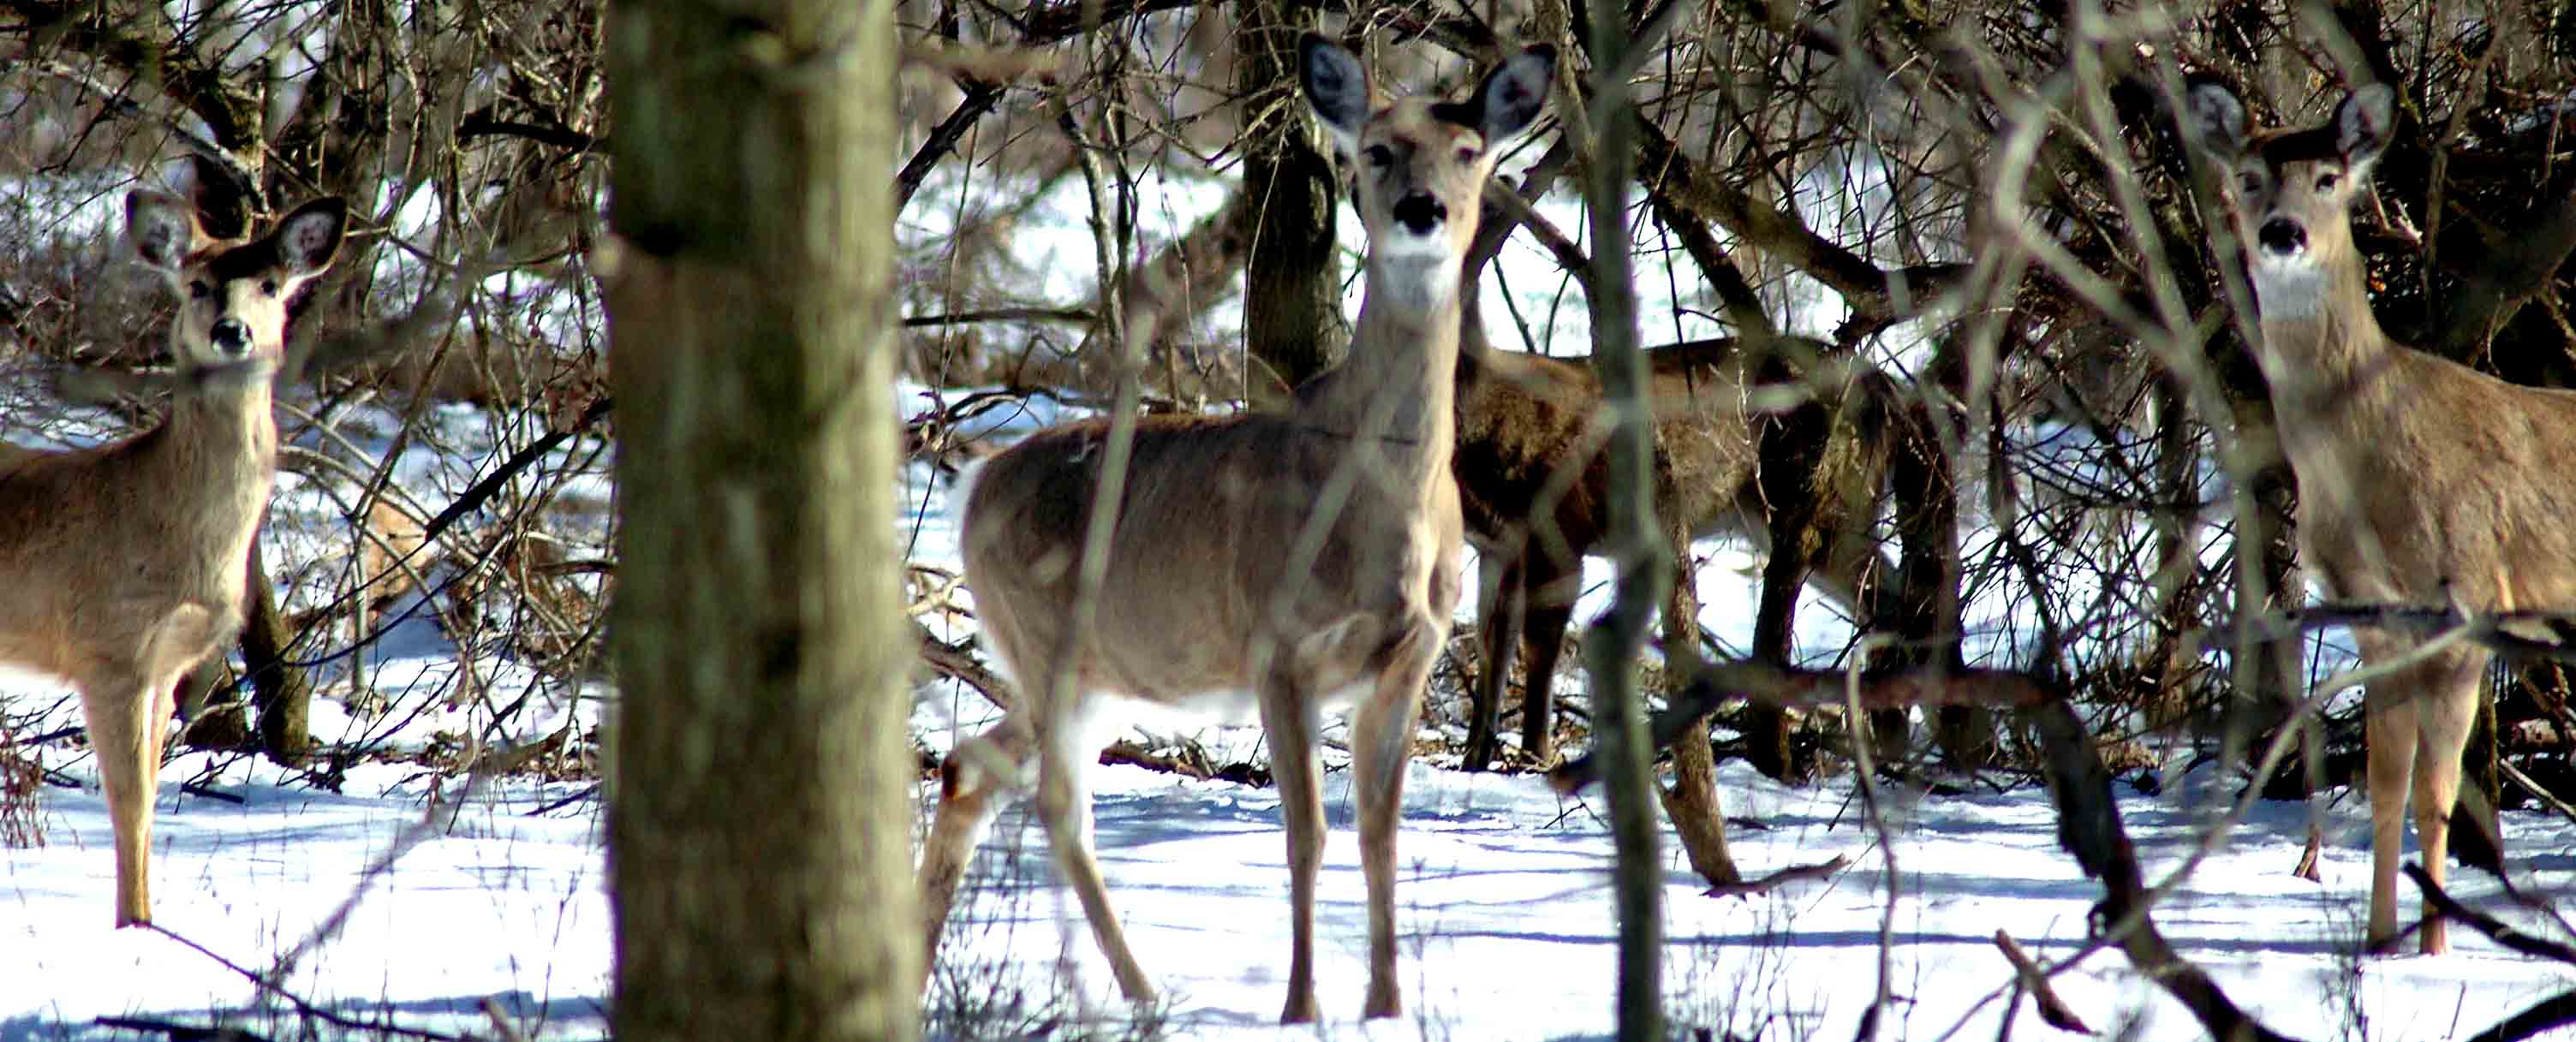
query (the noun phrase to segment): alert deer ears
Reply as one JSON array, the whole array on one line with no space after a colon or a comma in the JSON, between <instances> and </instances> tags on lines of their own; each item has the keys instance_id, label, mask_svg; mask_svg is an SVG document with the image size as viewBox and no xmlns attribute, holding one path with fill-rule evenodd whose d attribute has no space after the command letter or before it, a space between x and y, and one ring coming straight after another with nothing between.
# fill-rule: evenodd
<instances>
[{"instance_id":1,"label":"alert deer ears","mask_svg":"<svg viewBox=\"0 0 2576 1042\"><path fill-rule=\"evenodd\" d=\"M148 266L165 273L177 273L195 252L210 242L197 217L195 207L179 197L158 191L139 190L129 193L126 202L128 234L138 259Z\"/></svg>"},{"instance_id":2,"label":"alert deer ears","mask_svg":"<svg viewBox=\"0 0 2576 1042\"><path fill-rule=\"evenodd\" d=\"M1299 48L1300 87L1311 107L1345 152L1355 151L1358 132L1373 111L1371 84L1366 68L1354 54L1318 33L1308 32L1301 37Z\"/></svg>"},{"instance_id":3,"label":"alert deer ears","mask_svg":"<svg viewBox=\"0 0 2576 1042\"><path fill-rule=\"evenodd\" d=\"M347 220L346 203L339 198L322 198L307 202L280 221L274 235L276 254L283 273L291 278L315 275L330 265L344 237Z\"/></svg>"},{"instance_id":4,"label":"alert deer ears","mask_svg":"<svg viewBox=\"0 0 2576 1042\"><path fill-rule=\"evenodd\" d=\"M2187 99L2188 123L2197 131L2202 147L2223 161L2232 162L2242 156L2248 140L2248 121L2243 105L2226 86L2213 82L2205 82L2190 88Z\"/></svg>"},{"instance_id":5,"label":"alert deer ears","mask_svg":"<svg viewBox=\"0 0 2576 1042\"><path fill-rule=\"evenodd\" d=\"M2382 154L2392 139L2395 122L2395 91L2385 84L2369 84L2348 96L2337 106L2332 123L2337 151L2343 156L2348 171L2356 180L2366 167Z\"/></svg>"},{"instance_id":6,"label":"alert deer ears","mask_svg":"<svg viewBox=\"0 0 2576 1042\"><path fill-rule=\"evenodd\" d=\"M1496 151L1529 128L1544 107L1555 66L1556 53L1554 47L1542 44L1529 47L1489 73L1470 102L1473 126L1480 132L1488 151Z\"/></svg>"},{"instance_id":7,"label":"alert deer ears","mask_svg":"<svg viewBox=\"0 0 2576 1042\"><path fill-rule=\"evenodd\" d=\"M1489 153L1528 129L1543 108L1555 65L1556 49L1543 43L1520 52L1489 73L1466 104L1439 107L1479 133ZM1300 39L1300 88L1321 121L1347 151L1355 151L1359 130L1373 112L1373 91L1369 75L1358 57L1322 35L1309 32Z\"/></svg>"}]
</instances>

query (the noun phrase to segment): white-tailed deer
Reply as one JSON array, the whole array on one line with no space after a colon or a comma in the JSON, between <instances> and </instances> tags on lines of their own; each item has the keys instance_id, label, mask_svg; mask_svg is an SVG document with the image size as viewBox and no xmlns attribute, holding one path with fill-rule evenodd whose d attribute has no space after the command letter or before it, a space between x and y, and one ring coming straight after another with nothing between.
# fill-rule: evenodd
<instances>
[{"instance_id":1,"label":"white-tailed deer","mask_svg":"<svg viewBox=\"0 0 2576 1042\"><path fill-rule=\"evenodd\" d=\"M1498 351L1470 330L1459 363L1457 474L1468 533L1481 555L1477 632L1479 670L1472 687L1466 768L1478 771L1494 758L1500 706L1516 636L1525 664L1522 748L1541 764L1552 757L1553 676L1581 582L1583 557L1597 552L1607 529L1608 479L1600 384L1586 361ZM1763 414L1749 400L1770 352L1762 342L1724 339L1663 346L1647 351L1658 461L1657 518L1678 535L1733 533L1767 547L1773 506L1759 480ZM1894 574L1865 528L1875 518L1874 501L1823 510L1814 547L1801 547L1825 593L1861 618L1874 577ZM1817 404L1830 411L1884 409L1894 402L1884 377L1872 371L1851 382L1819 381ZM1874 492L1883 484L1883 457L1864 451L1862 482ZM1686 574L1676 579L1674 610L1695 612L1696 602ZM1800 344L1811 357L1828 348L1811 340ZM1688 546L1675 546L1677 565L1688 562Z\"/></svg>"},{"instance_id":2,"label":"white-tailed deer","mask_svg":"<svg viewBox=\"0 0 2576 1042\"><path fill-rule=\"evenodd\" d=\"M2394 93L2373 85L2347 96L2324 127L2249 135L2245 108L2225 87L2205 83L2190 91L2189 106L2205 146L2225 165L2230 208L2261 314L2257 350L2284 448L2298 483L2297 527L2303 563L2334 598L2485 610L2576 607L2576 394L2511 384L2389 340L2374 318L2348 212L2395 126ZM2366 695L2367 778L2373 825L2374 872L2367 931L2373 949L2392 947L2398 938L2396 886L2410 785L2425 870L2437 885L2446 877L2449 823L2488 650L2463 644L2369 683ZM2388 663L2417 649L2415 638L2361 628L2354 633L2365 664ZM2419 943L2427 955L2448 949L2444 923L2427 903Z\"/></svg>"},{"instance_id":3,"label":"white-tailed deer","mask_svg":"<svg viewBox=\"0 0 2576 1042\"><path fill-rule=\"evenodd\" d=\"M162 425L127 440L80 451L35 455L0 472L0 661L68 678L78 689L114 832L117 926L150 923L148 873L152 805L174 684L240 628L249 549L273 484L277 435L270 407L291 295L330 264L343 237L347 213L336 198L306 203L254 241L208 239L190 201L140 190L126 200L134 256L163 275L181 300L169 336L177 375L172 412Z\"/></svg>"},{"instance_id":4,"label":"white-tailed deer","mask_svg":"<svg viewBox=\"0 0 2576 1042\"><path fill-rule=\"evenodd\" d=\"M1351 53L1310 33L1299 47L1302 93L1354 168L1353 204L1369 236L1364 298L1347 361L1301 386L1286 413L1149 418L1138 424L1090 628L1075 634L1077 578L1109 427L1101 420L1041 431L988 461L964 495L963 558L985 635L1022 693L1004 721L951 756L921 870L932 950L973 846L1002 796L1024 787L1013 766L1035 756L1037 805L1060 870L1076 894L1125 995L1140 1003L1153 995L1112 911L1092 849L1082 721L1099 693L1232 715L1254 707L1268 737L1287 839L1293 940L1283 1021L1312 1020L1315 889L1325 835L1316 731L1326 709L1351 705L1350 745L1370 927L1367 1017L1399 1013L1393 891L1401 794L1420 698L1450 629L1464 552L1457 488L1451 477L1454 377L1460 318L1458 272L1496 156L1539 115L1553 70L1553 51L1538 46L1509 59L1460 104L1417 97L1377 106L1365 68Z\"/></svg>"}]
</instances>

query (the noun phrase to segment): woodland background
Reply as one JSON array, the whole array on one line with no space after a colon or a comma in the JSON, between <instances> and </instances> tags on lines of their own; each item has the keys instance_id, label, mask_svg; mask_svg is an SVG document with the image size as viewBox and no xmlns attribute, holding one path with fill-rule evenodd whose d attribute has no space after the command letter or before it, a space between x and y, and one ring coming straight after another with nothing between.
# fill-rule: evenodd
<instances>
[{"instance_id":1,"label":"woodland background","mask_svg":"<svg viewBox=\"0 0 2576 1042\"><path fill-rule=\"evenodd\" d=\"M901 71L851 139L890 150L892 240L869 321L897 324L862 393L904 392L888 430L906 464L948 469L1039 414L1100 408L1131 374L1151 410L1261 408L1342 351L1354 259L1349 217L1287 74L1299 31L1322 27L1398 81L1451 91L1523 41L1581 56L1594 29L1614 21L1650 48L1635 66L1634 241L1603 246L1572 205L1576 184L1608 161L1553 133L1507 165L1529 199L1482 320L1502 348L1586 355L1587 263L1600 248L1630 250L1639 269L1644 343L1783 332L1816 338L1820 355L1782 359L1785 387L1858 363L1892 376L1910 421L1882 445L1899 477L1850 497L1848 430L1813 410L1785 409L1760 442L1785 498L1770 545L1796 547L1852 517L1884 539L1901 591L1873 647L1711 631L1707 653L1886 668L1942 662L2031 672L2067 690L2114 772L2143 785L2215 763L2273 735L2310 681L2346 662L2335 633L2265 640L2243 621L2280 616L2302 600L2289 515L2298 492L2273 443L2242 290L2170 111L2187 77L2228 81L2266 123L2315 120L2353 83L2396 85L2402 122L2355 229L2370 256L2379 320L2398 339L2525 384L2576 381L2564 264L2576 244L2576 13L2565 4L1632 3L1625 6L1042 0L1023 6L909 0L864 38ZM356 248L308 295L296 324L283 491L253 584L260 608L237 653L200 675L192 744L270 756L295 784L332 787L353 765L392 758L461 780L535 771L596 800L610 596L636 567L632 473L651 459L610 338L718 336L675 311L741 288L713 279L619 308L624 261L663 250L619 199L695 191L699 218L767 227L725 165L766 161L615 121L615 62L655 70L651 48L618 51L620 11L592 2L0 3L0 435L24 444L86 443L150 423L164 301L115 261L116 200L177 167L245 189L255 211L334 193L355 202ZM2472 755L2492 807L2565 806L2576 727L2560 667L2533 663L2496 675L2496 722ZM1968 788L2037 786L2045 741L2025 724L1960 709L1881 737L1894 778ZM52 696L0 702L0 835L40 838L39 798L79 746ZM1798 783L1847 771L1848 736L1836 715L1723 714L1714 750ZM2357 703L2335 704L2281 770L2244 781L2285 799L2350 783L2362 763ZM464 666L439 685L387 688L353 652L426 620ZM753 56L810 26L673 6L672 37ZM988 684L971 641L906 622L873 631L881 662L922 652L924 673ZM1438 731L1456 738L1464 681L1480 667L1463 623L1428 705ZM899 576L911 617L948 614L956 576L918 559ZM317 695L382 726L315 742L302 705ZM1041 221L1040 201L1079 183L1088 227ZM754 392L804 370L786 355L739 364ZM1796 566L1766 569L1764 604L1791 605ZM701 718L709 744L739 744L740 711ZM1129 759L1226 761L1182 741ZM911 518L886 479L861 508ZM594 706L530 723L550 697ZM817 292L866 282L810 271ZM681 486L722 457L663 472ZM1209 770L1257 777L1251 755ZM428 737L402 722L453 713ZM655 174L630 156L679 155ZM1579 713L1562 740L1589 746Z\"/></svg>"}]
</instances>

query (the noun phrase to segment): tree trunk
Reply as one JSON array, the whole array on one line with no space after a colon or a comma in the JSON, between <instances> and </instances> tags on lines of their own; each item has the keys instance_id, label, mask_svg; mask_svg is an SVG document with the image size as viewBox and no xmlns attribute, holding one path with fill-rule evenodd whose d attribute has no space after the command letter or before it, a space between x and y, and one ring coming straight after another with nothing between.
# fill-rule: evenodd
<instances>
[{"instance_id":1,"label":"tree trunk","mask_svg":"<svg viewBox=\"0 0 2576 1042\"><path fill-rule=\"evenodd\" d=\"M614 116L613 253L605 269L621 430L616 464L621 561L610 632L621 693L610 741L609 866L615 925L614 1036L629 1042L669 1039L908 1040L918 1032L916 895L910 877L909 643L896 578L891 318L894 25L887 1L772 0L718 7L681 0L641 0L611 8L606 56Z\"/></svg>"},{"instance_id":2,"label":"tree trunk","mask_svg":"<svg viewBox=\"0 0 2576 1042\"><path fill-rule=\"evenodd\" d=\"M1645 641L1648 616L1665 597L1673 550L1654 520L1653 428L1647 400L1648 362L1638 348L1626 195L1634 165L1634 113L1625 96L1610 96L1590 106L1596 132L1587 195L1596 248L1592 259L1595 348L1593 360L1604 390L1603 410L1615 421L1610 441L1609 552L1619 574L1613 608L1585 637L1614 847L1613 885L1618 937L1617 1037L1622 1042L1661 1042L1662 873L1651 771L1652 750L1633 666ZM1617 68L1629 43L1615 13L1592 26L1592 57L1596 70ZM1625 83L1594 84L1595 88L1624 93Z\"/></svg>"},{"instance_id":3,"label":"tree trunk","mask_svg":"<svg viewBox=\"0 0 2576 1042\"><path fill-rule=\"evenodd\" d=\"M1257 121L1245 129L1241 212L1248 225L1244 312L1247 353L1247 396L1257 404L1274 406L1285 402L1285 391L1338 363L1347 352L1349 334L1343 316L1335 241L1336 181L1329 161L1313 147L1303 105L1261 103L1299 81L1296 63L1298 34L1316 25L1316 6L1304 0L1243 0L1238 9L1236 84Z\"/></svg>"}]
</instances>

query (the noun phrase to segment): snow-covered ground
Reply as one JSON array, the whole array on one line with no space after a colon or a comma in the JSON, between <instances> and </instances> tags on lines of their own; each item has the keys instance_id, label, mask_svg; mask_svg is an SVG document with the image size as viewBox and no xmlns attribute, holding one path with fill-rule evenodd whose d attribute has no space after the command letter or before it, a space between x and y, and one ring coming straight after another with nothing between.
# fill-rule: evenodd
<instances>
[{"instance_id":1,"label":"snow-covered ground","mask_svg":"<svg viewBox=\"0 0 2576 1042\"><path fill-rule=\"evenodd\" d=\"M59 740L43 750L57 781L42 794L43 847L0 849L0 1040L163 1037L95 1024L103 1016L207 1024L218 1012L269 1038L302 1037L298 1012L219 960L265 974L293 954L277 985L342 1020L492 1038L495 1015L531 1037L601 1037L611 958L598 803L583 784L502 779L470 789L419 764L352 765L330 788L248 758L182 754L163 770L155 837L156 931L110 931L110 836L91 763ZM1315 1028L1277 1029L1288 943L1284 850L1273 791L1115 767L1094 778L1101 856L1133 943L1168 1002L1156 1012L1173 1037L1477 1040L1606 1036L1615 1002L1608 842L1597 802L1559 799L1534 778L1460 774L1427 756L1413 766L1400 845L1398 912L1406 1017L1361 1025L1366 918L1345 775L1328 751L1329 841L1321 884L1319 998L1330 1021ZM1772 1040L1849 1037L1877 982L1881 930L1894 937L1887 1039L1997 1038L2011 977L1991 938L2001 929L2050 962L2079 951L2097 889L2054 844L2054 812L2036 784L1950 797L1893 794L1893 877L1845 779L1785 789L1731 763L1721 773L1736 859L1751 874L1849 854L1848 870L1753 898L1706 898L1667 838L1667 1007L1677 1027ZM2459 930L2448 958L2355 959L2369 871L2364 808L2342 793L2321 806L2328 841L2321 885L2289 875L2308 826L2308 808L2266 803L2158 914L2167 935L2270 1026L2308 1038L2440 1039L2481 1028L2576 979ZM935 1026L974 1037L1070 1036L1063 1004L1125 1013L1025 817L1014 811L995 829L970 877L930 999ZM596 720L597 703L542 684L504 648L457 644L420 619L370 649L368 676L398 712L393 718L316 704L321 738L387 734L415 752L480 728L476 706L504 705L534 684L542 705L506 729L512 741ZM2058 978L2057 988L2096 1027L2158 1040L2199 1038L2200 1029L2114 953L2094 952ZM440 409L443 452L401 461L398 486L435 508L530 433L490 431L471 410ZM2148 796L2123 785L2124 813L2152 873L2170 869L2197 843L2212 796L2197 775ZM2507 856L2527 892L2552 898L2576 881L2576 826L2535 813L2506 814ZM1719 641L1745 645L1755 588L1742 547L1700 545L1703 622ZM917 468L907 482L903 523L916 564L956 567L942 487ZM293 600L326 597L339 562L288 524L272 526L267 551ZM1542 268L1512 276L1514 300L1558 349L1584 341L1583 316ZM990 717L990 707L949 683L920 690L916 736L937 751ZM4 675L0 705L37 735L77 726L77 709L48 680ZM1047 232L1034 265L1051 300L1076 303L1087 290L1088 240ZM1993 600L1971 605L1972 645L2007 659L2024 624ZM1208 184L1180 184L1150 195L1164 235L1216 205ZM1800 653L1825 661L1847 646L1850 629L1813 603L1801 612ZM276 516L326 520L337 507L319 482L284 482ZM345 431L362 456L392 450L392 427L354 423ZM1199 735L1221 757L1257 753L1257 730ZM2471 902L2503 911L2494 880L2464 872L2453 881ZM908 214L907 241L937 239L940 209ZM2026 1039L2055 1035L2023 1010L2013 1029ZM605 482L592 478L580 498L604 517ZM463 658L478 698L451 700ZM902 388L904 415L930 407L921 388ZM1028 225L1062 232L1080 223L1061 212ZM984 421L1025 427L1059 414L1043 401L1039 416ZM1078 971L1069 993L1057 965L1068 952ZM1223 329L1240 314L1222 307L1203 321Z\"/></svg>"},{"instance_id":2,"label":"snow-covered ground","mask_svg":"<svg viewBox=\"0 0 2576 1042\"><path fill-rule=\"evenodd\" d=\"M1463 774L1418 760L1408 785L1398 898L1406 1018L1367 1026L1355 1020L1365 981L1365 913L1345 774L1328 752L1329 841L1321 884L1319 997L1331 1021L1318 1028L1277 1029L1287 946L1284 852L1273 791L1117 767L1097 772L1098 834L1112 890L1145 966L1169 997L1158 1013L1172 1037L1543 1039L1607 1035L1615 1002L1608 842L1596 801L1559 799L1534 778ZM296 957L284 988L349 1020L491 1035L486 999L521 1030L550 1038L603 1035L610 949L597 806L578 786L499 781L472 792L444 828L420 829L436 807L457 807L460 785L408 764L358 766L330 793L250 760L188 754L163 771L154 874L159 925L229 961L264 972L359 894L344 926ZM2053 844L2053 812L2039 787L1893 800L1895 916L1882 923L1890 875L1847 781L1785 789L1731 763L1721 772L1737 860L1753 874L1849 854L1846 872L1753 898L1708 898L1667 841L1667 1007L1677 1024L1774 1039L1847 1036L1875 987L1881 926L1894 932L1892 1038L1995 1037L2011 977L1990 938L2004 929L2045 961L2078 951L2097 890ZM2166 933L2271 1026L2310 1038L2439 1039L2477 1029L2576 980L2469 935L2449 958L2354 959L2369 870L2363 809L2348 797L2328 805L2323 885L2291 877L2307 814L2297 805L2265 805L2159 914ZM112 869L103 804L93 787L45 792L46 847L0 851L0 1040L127 1037L93 1018L128 1017L196 1023L259 1001L248 979L170 935L108 929ZM930 1002L939 1023L993 1038L1044 1033L1067 1001L1111 1017L1124 1011L1027 818L1015 811L992 834L970 877ZM2069 1004L2100 1028L2136 1023L2147 1039L2197 1038L2200 1029L2113 953L2095 952L2057 980ZM2151 798L2123 786L2128 823L2152 872L2170 868L2197 842L2206 793L2180 783ZM2555 896L2576 881L2576 827L2537 814L2512 813L2505 827L2513 864L2531 893ZM940 682L920 690L919 732L935 748L991 715L977 697ZM953 554L939 489L915 473L909 497L928 561ZM377 684L452 667L417 640L375 663ZM1750 583L1712 567L1710 623L1736 625ZM61 696L21 676L4 683L19 709ZM1256 748L1255 730L1207 734L1222 756ZM2455 875L2471 901L2501 907L2495 881ZM326 737L366 724L326 708L316 726ZM55 748L53 768L87 784L94 772ZM419 840L387 871L367 868L406 837ZM247 1018L252 1028L295 1023L281 1010ZM1072 992L1057 974L1066 951L1079 967ZM2022 1012L2024 1038L2053 1034Z\"/></svg>"}]
</instances>

